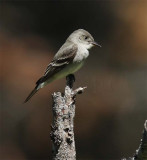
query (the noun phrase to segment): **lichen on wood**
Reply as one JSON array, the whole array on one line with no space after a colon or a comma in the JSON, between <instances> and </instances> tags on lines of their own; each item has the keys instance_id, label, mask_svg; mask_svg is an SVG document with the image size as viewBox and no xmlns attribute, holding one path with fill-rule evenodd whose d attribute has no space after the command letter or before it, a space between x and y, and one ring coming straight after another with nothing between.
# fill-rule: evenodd
<instances>
[{"instance_id":1,"label":"lichen on wood","mask_svg":"<svg viewBox=\"0 0 147 160\"><path fill-rule=\"evenodd\" d=\"M76 153L74 135L74 127L75 107L75 99L76 95L82 93L86 87L80 87L74 90L72 89L74 81L75 81L74 75L70 75L68 76L67 77L67 81L64 94L60 92L53 93L52 98L53 96L53 109L52 107L53 113L53 123L51 126L51 134L50 134L53 145L53 160L75 160L76 158Z\"/></svg>"}]
</instances>

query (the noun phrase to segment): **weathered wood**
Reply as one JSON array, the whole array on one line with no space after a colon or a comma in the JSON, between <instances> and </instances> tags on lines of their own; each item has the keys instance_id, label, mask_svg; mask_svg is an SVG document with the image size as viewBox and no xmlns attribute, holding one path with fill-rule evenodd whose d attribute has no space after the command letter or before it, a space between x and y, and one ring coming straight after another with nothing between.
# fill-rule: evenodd
<instances>
[{"instance_id":1,"label":"weathered wood","mask_svg":"<svg viewBox=\"0 0 147 160\"><path fill-rule=\"evenodd\" d=\"M136 152L132 158L124 159L121 160L147 160L147 121L146 119L144 126L143 134L140 145L139 146L138 150L136 150Z\"/></svg>"},{"instance_id":2,"label":"weathered wood","mask_svg":"<svg viewBox=\"0 0 147 160\"><path fill-rule=\"evenodd\" d=\"M51 134L50 134L53 145L53 160L75 160L76 158L76 153L74 135L74 126L75 106L75 99L76 95L83 92L86 87L81 87L77 89L73 90L72 87L73 87L73 83L75 80L74 76L73 75L69 75L68 77L67 75L67 83L65 89L65 93L63 94L59 92L53 93L53 123L51 127Z\"/></svg>"},{"instance_id":3,"label":"weathered wood","mask_svg":"<svg viewBox=\"0 0 147 160\"><path fill-rule=\"evenodd\" d=\"M146 119L144 126L143 136L141 140L141 145L140 143L139 148L136 152L134 156L134 160L147 160L147 121Z\"/></svg>"}]
</instances>

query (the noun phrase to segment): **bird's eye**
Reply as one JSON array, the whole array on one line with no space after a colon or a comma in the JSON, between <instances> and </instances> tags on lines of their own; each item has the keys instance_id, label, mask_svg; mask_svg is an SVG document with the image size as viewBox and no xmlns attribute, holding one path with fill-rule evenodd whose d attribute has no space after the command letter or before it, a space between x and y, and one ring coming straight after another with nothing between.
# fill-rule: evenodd
<instances>
[{"instance_id":1,"label":"bird's eye","mask_svg":"<svg viewBox=\"0 0 147 160\"><path fill-rule=\"evenodd\" d=\"M86 39L88 39L87 35L85 38Z\"/></svg>"},{"instance_id":2,"label":"bird's eye","mask_svg":"<svg viewBox=\"0 0 147 160\"><path fill-rule=\"evenodd\" d=\"M88 38L88 36L84 36L84 39L87 40Z\"/></svg>"},{"instance_id":3,"label":"bird's eye","mask_svg":"<svg viewBox=\"0 0 147 160\"><path fill-rule=\"evenodd\" d=\"M82 40L88 40L90 38L87 36L83 35L80 37L80 40L84 41Z\"/></svg>"}]
</instances>

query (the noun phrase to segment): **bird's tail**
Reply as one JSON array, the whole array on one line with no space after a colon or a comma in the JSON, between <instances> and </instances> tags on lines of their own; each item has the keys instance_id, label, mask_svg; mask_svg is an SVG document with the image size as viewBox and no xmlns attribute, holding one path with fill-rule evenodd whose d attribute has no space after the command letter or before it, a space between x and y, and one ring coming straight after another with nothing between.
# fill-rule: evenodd
<instances>
[{"instance_id":1,"label":"bird's tail","mask_svg":"<svg viewBox=\"0 0 147 160\"><path fill-rule=\"evenodd\" d=\"M36 86L31 92L24 102L25 104L38 90L40 89Z\"/></svg>"}]
</instances>

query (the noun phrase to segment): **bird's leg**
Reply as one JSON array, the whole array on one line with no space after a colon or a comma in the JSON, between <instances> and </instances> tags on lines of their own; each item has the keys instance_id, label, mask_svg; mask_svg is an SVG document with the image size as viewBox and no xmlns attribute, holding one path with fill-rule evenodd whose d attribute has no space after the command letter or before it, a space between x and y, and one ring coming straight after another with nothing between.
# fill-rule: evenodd
<instances>
[{"instance_id":1,"label":"bird's leg","mask_svg":"<svg viewBox=\"0 0 147 160\"><path fill-rule=\"evenodd\" d=\"M66 76L67 84L71 89L73 86L74 81L75 83L75 78L74 74L68 74L70 75Z\"/></svg>"},{"instance_id":2,"label":"bird's leg","mask_svg":"<svg viewBox=\"0 0 147 160\"><path fill-rule=\"evenodd\" d=\"M68 75L70 79L71 80L74 82L75 82L75 78L74 74L70 74Z\"/></svg>"}]
</instances>

